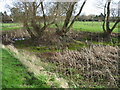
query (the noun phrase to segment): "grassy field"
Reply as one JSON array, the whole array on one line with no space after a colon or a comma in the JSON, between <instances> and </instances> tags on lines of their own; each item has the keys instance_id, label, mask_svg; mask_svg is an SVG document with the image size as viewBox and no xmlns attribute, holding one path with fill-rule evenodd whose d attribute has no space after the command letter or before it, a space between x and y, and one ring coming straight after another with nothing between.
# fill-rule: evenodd
<instances>
[{"instance_id":1,"label":"grassy field","mask_svg":"<svg viewBox=\"0 0 120 90\"><path fill-rule=\"evenodd\" d=\"M87 22L89 21L85 22L76 21L73 25L72 28L74 30L76 30L88 32L103 32L102 26L102 22ZM120 31L118 31L118 25L114 30L113 32L116 33L120 33ZM114 24L112 21L110 24L111 28ZM52 25L49 27L54 28L55 28L55 25ZM59 24L59 25L63 26L60 24ZM63 23L62 22L62 24L63 24Z\"/></svg>"},{"instance_id":2,"label":"grassy field","mask_svg":"<svg viewBox=\"0 0 120 90\"><path fill-rule=\"evenodd\" d=\"M81 31L92 32L103 32L102 27L102 22L84 22L76 21L73 26L72 29ZM1 29L0 30L13 30L22 28L22 24L18 23L5 23L1 25L3 27L0 27ZM118 33L120 33L120 31L118 31L118 25L113 32ZM55 28L55 25L52 25L49 27L54 28ZM112 21L110 25L112 27L114 23Z\"/></svg>"},{"instance_id":3,"label":"grassy field","mask_svg":"<svg viewBox=\"0 0 120 90\"><path fill-rule=\"evenodd\" d=\"M2 23L0 26L0 30L13 30L22 28L22 24L20 23Z\"/></svg>"},{"instance_id":4,"label":"grassy field","mask_svg":"<svg viewBox=\"0 0 120 90\"><path fill-rule=\"evenodd\" d=\"M76 21L73 26L73 29L82 31L93 32L103 32L102 27L102 22L82 22ZM113 32L118 33L119 32L120 34L120 31L118 31L118 25L114 30ZM113 21L110 25L112 27L114 25Z\"/></svg>"},{"instance_id":5,"label":"grassy field","mask_svg":"<svg viewBox=\"0 0 120 90\"><path fill-rule=\"evenodd\" d=\"M0 53L2 56L2 88L46 88L51 87L47 85L46 83L46 79L44 76L40 76L42 77L38 80L35 76L34 78L33 74L29 74L27 70L21 63L21 61L20 63L18 59L17 59L10 53L6 50L5 49L0 49L1 50L2 50L2 54Z\"/></svg>"}]
</instances>

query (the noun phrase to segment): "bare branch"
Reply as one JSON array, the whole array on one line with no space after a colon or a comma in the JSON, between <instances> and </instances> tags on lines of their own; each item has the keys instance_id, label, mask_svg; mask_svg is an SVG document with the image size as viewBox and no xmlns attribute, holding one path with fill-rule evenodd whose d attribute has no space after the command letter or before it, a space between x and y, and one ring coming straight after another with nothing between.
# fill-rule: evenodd
<instances>
[{"instance_id":1,"label":"bare branch","mask_svg":"<svg viewBox=\"0 0 120 90\"><path fill-rule=\"evenodd\" d=\"M103 31L106 32L105 26L105 22L106 14L106 4L105 2L104 11L104 18L102 28L103 26Z\"/></svg>"},{"instance_id":2,"label":"bare branch","mask_svg":"<svg viewBox=\"0 0 120 90\"><path fill-rule=\"evenodd\" d=\"M111 29L112 32L116 26L120 21L120 17L115 23Z\"/></svg>"},{"instance_id":3,"label":"bare branch","mask_svg":"<svg viewBox=\"0 0 120 90\"><path fill-rule=\"evenodd\" d=\"M74 6L76 3L75 1L70 7L67 12L66 17L62 30L65 30L67 27L69 23L70 19L71 18L74 7Z\"/></svg>"},{"instance_id":4,"label":"bare branch","mask_svg":"<svg viewBox=\"0 0 120 90\"><path fill-rule=\"evenodd\" d=\"M109 26L110 20L109 22L110 16L110 8L111 0L109 0L107 4L107 8L106 21L106 28L109 32L110 29Z\"/></svg>"},{"instance_id":5,"label":"bare branch","mask_svg":"<svg viewBox=\"0 0 120 90\"><path fill-rule=\"evenodd\" d=\"M35 7L38 8L39 8L39 7L41 3L40 1L39 4Z\"/></svg>"},{"instance_id":6,"label":"bare branch","mask_svg":"<svg viewBox=\"0 0 120 90\"><path fill-rule=\"evenodd\" d=\"M74 18L71 23L67 29L68 30L71 28L76 19L81 13L84 6L87 0L84 0L84 1L78 13Z\"/></svg>"},{"instance_id":7,"label":"bare branch","mask_svg":"<svg viewBox=\"0 0 120 90\"><path fill-rule=\"evenodd\" d=\"M44 22L44 26L46 26L46 16L44 10L43 2L40 2L43 15Z\"/></svg>"}]
</instances>

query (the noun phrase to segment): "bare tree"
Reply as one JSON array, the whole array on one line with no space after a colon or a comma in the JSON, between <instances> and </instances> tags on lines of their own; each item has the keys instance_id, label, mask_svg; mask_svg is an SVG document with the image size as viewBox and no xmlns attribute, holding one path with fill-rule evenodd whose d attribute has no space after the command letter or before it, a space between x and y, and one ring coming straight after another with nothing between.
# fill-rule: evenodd
<instances>
[{"instance_id":1,"label":"bare tree","mask_svg":"<svg viewBox=\"0 0 120 90\"><path fill-rule=\"evenodd\" d=\"M43 2L37 1L39 2L20 2L15 5L15 8L19 9L19 11L20 11L24 14L19 17L23 17L24 15L24 19L23 20L19 20L23 22L24 27L26 27L27 31L30 33L31 37L35 37L33 38L41 36L46 28L50 25L53 24L54 20L54 17L49 23L46 19L46 15L47 16L45 13L45 8L46 10L45 5L45 3ZM38 16L39 18L41 17L42 19L43 20L39 20L38 22ZM39 15L36 14L40 13L39 14ZM32 29L30 28L31 26L32 28ZM41 14L42 16L40 16Z\"/></svg>"},{"instance_id":2,"label":"bare tree","mask_svg":"<svg viewBox=\"0 0 120 90\"><path fill-rule=\"evenodd\" d=\"M66 13L63 26L61 27L63 28L57 28L57 33L60 35L65 35L70 29L74 23L76 19L77 18L78 18L81 13L84 6L87 0L84 0L80 9L79 10L76 15L72 16L72 15L74 11L75 6L77 2L74 2L70 3L69 7L68 8L67 10L65 7ZM56 26L58 27L57 23ZM72 20L71 21L71 19L72 19ZM61 30L60 31L60 29L61 29Z\"/></svg>"},{"instance_id":3,"label":"bare tree","mask_svg":"<svg viewBox=\"0 0 120 90\"><path fill-rule=\"evenodd\" d=\"M102 24L103 30L106 36L110 36L110 35L120 21L120 19L118 15L114 17L116 18L115 21L114 25L111 27L110 26L110 19L111 15L114 15L115 13L115 9L116 11L115 7L113 11L113 7L111 10L111 6L112 0L107 0L102 7L103 7L104 11L104 12L103 16L104 14L103 26ZM112 13L111 14L111 12L112 12Z\"/></svg>"},{"instance_id":4,"label":"bare tree","mask_svg":"<svg viewBox=\"0 0 120 90\"><path fill-rule=\"evenodd\" d=\"M47 27L52 24L53 24L54 22L57 27L57 33L61 35L63 35L67 33L70 29L74 23L76 19L80 14L87 0L84 0L84 1L81 7L77 13L77 14L73 16L74 10L77 2L66 2L68 3L60 2L54 2L52 6L47 5L47 6L44 5L48 3L43 2L45 1L41 2L40 1L36 2L21 2L18 4L16 4L15 8L16 8L23 13L23 16L20 17L23 17L24 15L24 20L22 20L23 23L26 28L32 37L36 37L41 36ZM58 26L59 26L57 22L56 24L57 19L58 21L60 20L64 22L63 27L62 25L60 29ZM55 7L52 10L52 12L45 12L48 11L50 7L51 9L51 7ZM43 20L39 20L39 22L37 17L41 18ZM30 27L32 27L32 31L31 29ZM36 14L40 13L39 14L39 15ZM51 18L53 19L50 19ZM49 19L51 20L48 20Z\"/></svg>"},{"instance_id":5,"label":"bare tree","mask_svg":"<svg viewBox=\"0 0 120 90\"><path fill-rule=\"evenodd\" d=\"M69 2L58 2L54 3L53 7L50 8L50 15L52 12L55 17L55 23L54 23L56 27L57 27L56 32L60 34L60 31L62 34L63 31L62 30L63 26L65 28L67 26L71 19L74 7L74 6L76 2L71 2L73 3ZM69 15L68 17L68 13L72 13ZM71 10L70 12L70 8L72 8ZM63 24L64 22L64 26Z\"/></svg>"}]
</instances>

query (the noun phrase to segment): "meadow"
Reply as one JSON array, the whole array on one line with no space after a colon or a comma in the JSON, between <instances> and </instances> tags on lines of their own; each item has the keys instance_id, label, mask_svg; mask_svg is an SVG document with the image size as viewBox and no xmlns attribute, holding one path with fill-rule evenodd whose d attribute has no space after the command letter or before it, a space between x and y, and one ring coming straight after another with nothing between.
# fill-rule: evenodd
<instances>
[{"instance_id":1,"label":"meadow","mask_svg":"<svg viewBox=\"0 0 120 90\"><path fill-rule=\"evenodd\" d=\"M1 23L0 28L0 30L5 30L3 31L12 30L19 29L23 28L21 23Z\"/></svg>"},{"instance_id":2,"label":"meadow","mask_svg":"<svg viewBox=\"0 0 120 90\"><path fill-rule=\"evenodd\" d=\"M89 32L103 32L102 27L102 22L82 22L76 21L73 26L73 29L76 30L84 31ZM120 33L120 31L118 31L118 25L113 32L116 33ZM111 28L114 24L112 21L110 24Z\"/></svg>"},{"instance_id":3,"label":"meadow","mask_svg":"<svg viewBox=\"0 0 120 90\"><path fill-rule=\"evenodd\" d=\"M87 22L89 21L86 22L76 21L73 26L72 29L75 30L83 31L88 32L103 32L102 27L102 22ZM0 28L0 30L12 30L19 29L23 29L22 24L20 23L3 23ZM113 32L116 33L120 33L120 30L118 29L118 25L114 30ZM51 28L56 28L54 24L49 27ZM110 24L111 28L114 24L112 21ZM63 26L60 24L59 24L59 25Z\"/></svg>"}]
</instances>

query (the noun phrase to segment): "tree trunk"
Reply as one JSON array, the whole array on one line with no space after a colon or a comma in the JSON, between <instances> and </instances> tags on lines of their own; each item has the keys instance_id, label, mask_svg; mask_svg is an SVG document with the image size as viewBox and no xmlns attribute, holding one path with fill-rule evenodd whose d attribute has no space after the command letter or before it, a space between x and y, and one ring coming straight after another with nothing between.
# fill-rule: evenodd
<instances>
[{"instance_id":1,"label":"tree trunk","mask_svg":"<svg viewBox=\"0 0 120 90\"><path fill-rule=\"evenodd\" d=\"M26 22L25 21L24 26L28 32L30 34L31 38L35 38L36 37L31 30Z\"/></svg>"},{"instance_id":2,"label":"tree trunk","mask_svg":"<svg viewBox=\"0 0 120 90\"><path fill-rule=\"evenodd\" d=\"M26 3L24 3L25 7L25 11L24 15L25 17L23 23L24 26L28 32L30 34L31 38L35 38L35 35L34 34L29 27L28 22L28 12Z\"/></svg>"},{"instance_id":3,"label":"tree trunk","mask_svg":"<svg viewBox=\"0 0 120 90\"><path fill-rule=\"evenodd\" d=\"M66 34L70 29L74 23L76 19L80 14L81 13L84 6L87 0L84 0L84 1L79 11L76 16L75 16L71 22L71 24L70 22L70 18L71 20L73 10L76 3L75 1L69 8L66 15L66 20L65 18L64 24L62 28L63 29L58 32L57 33L62 36L66 35ZM68 24L70 23L70 25Z\"/></svg>"},{"instance_id":4,"label":"tree trunk","mask_svg":"<svg viewBox=\"0 0 120 90\"><path fill-rule=\"evenodd\" d=\"M37 12L36 6L34 1L32 4L32 14L31 25L36 33L38 37L39 35L38 36L39 31L40 27L37 25L36 18L36 10Z\"/></svg>"},{"instance_id":5,"label":"tree trunk","mask_svg":"<svg viewBox=\"0 0 120 90\"><path fill-rule=\"evenodd\" d=\"M106 4L105 2L104 11L104 17L102 27L105 34L106 32L105 25L106 21L105 23L106 15Z\"/></svg>"},{"instance_id":6,"label":"tree trunk","mask_svg":"<svg viewBox=\"0 0 120 90\"><path fill-rule=\"evenodd\" d=\"M69 30L72 26L74 23L76 19L77 18L78 18L81 13L84 6L87 0L84 0L84 1L78 13L74 18L67 29L68 32Z\"/></svg>"},{"instance_id":7,"label":"tree trunk","mask_svg":"<svg viewBox=\"0 0 120 90\"><path fill-rule=\"evenodd\" d=\"M107 10L106 23L106 32L107 34L111 34L110 25L110 3L112 2L109 1L107 6Z\"/></svg>"},{"instance_id":8,"label":"tree trunk","mask_svg":"<svg viewBox=\"0 0 120 90\"><path fill-rule=\"evenodd\" d=\"M67 12L65 22L64 20L64 24L62 28L62 33L60 30L61 35L63 33L64 35L67 31L67 27L70 21L74 7L74 6L76 3L75 1L70 7Z\"/></svg>"},{"instance_id":9,"label":"tree trunk","mask_svg":"<svg viewBox=\"0 0 120 90\"><path fill-rule=\"evenodd\" d=\"M114 29L120 21L120 18L118 18L118 19L115 23L111 29L112 32Z\"/></svg>"}]
</instances>

